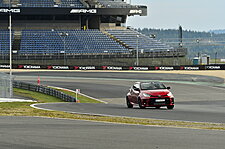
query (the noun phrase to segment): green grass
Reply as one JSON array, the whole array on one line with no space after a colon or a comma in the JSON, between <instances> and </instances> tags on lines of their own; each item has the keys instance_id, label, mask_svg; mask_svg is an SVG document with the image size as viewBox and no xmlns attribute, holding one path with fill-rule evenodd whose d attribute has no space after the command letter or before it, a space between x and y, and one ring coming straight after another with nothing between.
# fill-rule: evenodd
<instances>
[{"instance_id":1,"label":"green grass","mask_svg":"<svg viewBox=\"0 0 225 149\"><path fill-rule=\"evenodd\" d=\"M14 103L0 103L0 116L35 116L42 117L59 118L74 119L81 120L85 120L103 122L110 122L114 123L131 124L141 125L158 126L165 127L186 128L197 129L218 130L225 130L225 124L208 123L194 122L186 122L180 121L164 120L150 119L138 118L120 117L98 116L94 115L78 114L73 114L64 112L56 111L51 111L41 110L30 107L31 103L16 102ZM21 95L25 97L34 99L38 101L38 103L58 102L62 102L60 100L51 96L46 95L29 91L18 89L14 89L14 93L18 95Z\"/></svg>"},{"instance_id":2,"label":"green grass","mask_svg":"<svg viewBox=\"0 0 225 149\"><path fill-rule=\"evenodd\" d=\"M64 102L61 99L48 95L37 92L34 92L26 90L15 88L14 89L14 94L17 95L25 97L36 100L36 101L40 103L53 102Z\"/></svg>"},{"instance_id":3,"label":"green grass","mask_svg":"<svg viewBox=\"0 0 225 149\"><path fill-rule=\"evenodd\" d=\"M214 130L225 130L225 124L202 123L198 122L184 122L180 121L160 120L153 119L133 118L123 117L95 116L97 115L74 114L62 112L54 111L48 111L31 108L30 105L32 103L0 103L0 116L32 116L56 118L74 119L79 120L85 120L103 122L108 122L126 124L146 125L153 126L169 127L182 128L201 129Z\"/></svg>"},{"instance_id":4,"label":"green grass","mask_svg":"<svg viewBox=\"0 0 225 149\"><path fill-rule=\"evenodd\" d=\"M77 97L80 103L102 103L102 102L89 98L85 96L83 96L79 94L78 93L78 97ZM76 93L64 90L61 89L57 89L53 87L55 89L62 92L71 96L76 97Z\"/></svg>"}]
</instances>

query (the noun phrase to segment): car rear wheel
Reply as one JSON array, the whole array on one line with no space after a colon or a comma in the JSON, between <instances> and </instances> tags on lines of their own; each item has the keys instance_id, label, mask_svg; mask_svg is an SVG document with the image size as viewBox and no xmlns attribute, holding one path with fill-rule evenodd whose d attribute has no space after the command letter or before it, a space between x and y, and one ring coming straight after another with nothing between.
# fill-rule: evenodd
<instances>
[{"instance_id":1,"label":"car rear wheel","mask_svg":"<svg viewBox=\"0 0 225 149\"><path fill-rule=\"evenodd\" d=\"M144 105L143 107L140 97L138 100L138 104L141 109L144 109L145 107Z\"/></svg>"},{"instance_id":2,"label":"car rear wheel","mask_svg":"<svg viewBox=\"0 0 225 149\"><path fill-rule=\"evenodd\" d=\"M169 105L171 106L167 106L167 109L173 109L174 107L174 105Z\"/></svg>"},{"instance_id":3,"label":"car rear wheel","mask_svg":"<svg viewBox=\"0 0 225 149\"><path fill-rule=\"evenodd\" d=\"M130 102L128 98L129 97L126 97L126 101L128 109L129 108L133 108L133 106Z\"/></svg>"}]
</instances>

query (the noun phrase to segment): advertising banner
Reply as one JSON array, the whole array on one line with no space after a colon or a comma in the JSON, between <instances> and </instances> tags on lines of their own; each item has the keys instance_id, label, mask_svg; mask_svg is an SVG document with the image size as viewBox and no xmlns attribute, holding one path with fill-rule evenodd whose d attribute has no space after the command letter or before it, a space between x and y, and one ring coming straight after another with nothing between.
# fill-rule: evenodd
<instances>
[{"instance_id":1,"label":"advertising banner","mask_svg":"<svg viewBox=\"0 0 225 149\"><path fill-rule=\"evenodd\" d=\"M129 67L129 70L135 70L142 71L140 70L145 71L149 70L149 67L148 66L144 67Z\"/></svg>"},{"instance_id":2,"label":"advertising banner","mask_svg":"<svg viewBox=\"0 0 225 149\"><path fill-rule=\"evenodd\" d=\"M70 70L70 67L68 66L47 66L47 69L60 70Z\"/></svg>"},{"instance_id":3,"label":"advertising banner","mask_svg":"<svg viewBox=\"0 0 225 149\"><path fill-rule=\"evenodd\" d=\"M213 65L209 66L211 65L209 65L204 67L206 68L204 69L209 70L223 70L223 67L218 65L219 66Z\"/></svg>"},{"instance_id":4,"label":"advertising banner","mask_svg":"<svg viewBox=\"0 0 225 149\"><path fill-rule=\"evenodd\" d=\"M10 65L2 64L0 64L0 69L9 69L10 67Z\"/></svg>"},{"instance_id":5,"label":"advertising banner","mask_svg":"<svg viewBox=\"0 0 225 149\"><path fill-rule=\"evenodd\" d=\"M102 66L102 70L123 70L123 67L119 66Z\"/></svg>"},{"instance_id":6,"label":"advertising banner","mask_svg":"<svg viewBox=\"0 0 225 149\"><path fill-rule=\"evenodd\" d=\"M21 69L41 69L41 66L39 65L18 65L18 67L16 68Z\"/></svg>"},{"instance_id":7,"label":"advertising banner","mask_svg":"<svg viewBox=\"0 0 225 149\"><path fill-rule=\"evenodd\" d=\"M74 70L96 70L96 67L94 66L74 66L74 68L73 66Z\"/></svg>"},{"instance_id":8,"label":"advertising banner","mask_svg":"<svg viewBox=\"0 0 225 149\"><path fill-rule=\"evenodd\" d=\"M127 70L140 71L159 70L166 70L170 71L175 70L225 70L225 65L192 65L174 66L69 66L51 65L47 65L49 66L43 65L20 65L22 64L16 65L15 64L11 67L14 69L42 69L61 70ZM0 64L0 69L10 69L10 66L7 64Z\"/></svg>"}]
</instances>

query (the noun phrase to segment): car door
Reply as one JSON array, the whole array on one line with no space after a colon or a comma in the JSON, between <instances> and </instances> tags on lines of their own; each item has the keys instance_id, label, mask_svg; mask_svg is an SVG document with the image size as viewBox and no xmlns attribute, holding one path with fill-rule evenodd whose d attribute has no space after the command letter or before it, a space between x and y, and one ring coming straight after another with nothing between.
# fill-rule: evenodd
<instances>
[{"instance_id":1,"label":"car door","mask_svg":"<svg viewBox=\"0 0 225 149\"><path fill-rule=\"evenodd\" d=\"M138 98L140 91L140 85L139 84L135 84L132 86L131 93L131 102L136 103L138 103Z\"/></svg>"}]
</instances>

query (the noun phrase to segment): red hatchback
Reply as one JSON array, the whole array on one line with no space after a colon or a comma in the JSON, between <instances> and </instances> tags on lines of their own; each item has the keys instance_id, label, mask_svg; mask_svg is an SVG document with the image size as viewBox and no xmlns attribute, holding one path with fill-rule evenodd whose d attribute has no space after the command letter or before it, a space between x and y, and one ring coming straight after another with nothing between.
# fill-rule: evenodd
<instances>
[{"instance_id":1,"label":"red hatchback","mask_svg":"<svg viewBox=\"0 0 225 149\"><path fill-rule=\"evenodd\" d=\"M136 82L130 89L126 97L127 107L132 109L134 104L138 104L140 108L150 107L154 107L159 108L165 106L169 109L173 109L174 107L174 98L173 94L169 91L170 87L164 87L166 86L162 83L158 82Z\"/></svg>"}]
</instances>

